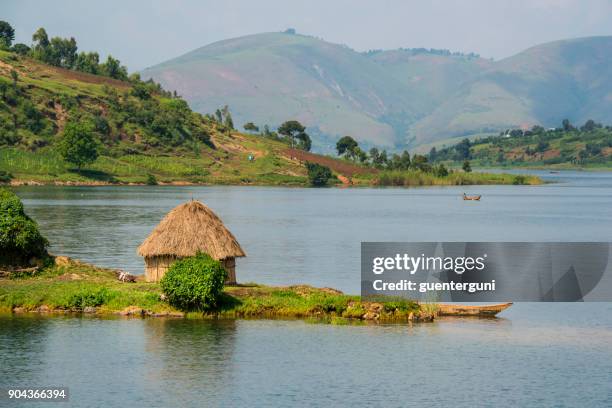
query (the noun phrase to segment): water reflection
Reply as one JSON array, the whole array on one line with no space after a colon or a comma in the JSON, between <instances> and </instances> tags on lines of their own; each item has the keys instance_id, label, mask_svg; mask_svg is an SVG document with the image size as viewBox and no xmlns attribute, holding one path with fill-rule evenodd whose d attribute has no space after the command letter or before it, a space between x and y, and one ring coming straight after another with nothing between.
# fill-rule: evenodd
<instances>
[{"instance_id":1,"label":"water reflection","mask_svg":"<svg viewBox=\"0 0 612 408\"><path fill-rule=\"evenodd\" d=\"M565 316L558 309L545 304L535 322L522 315L514 319L442 319L433 324L336 326L292 321L210 321L175 319L34 318L19 316L0 319L0 386L55 384L70 387L70 406L81 407L104 406L344 406L432 406L481 406L484 399L492 406L506 406L511 395L513 406L548 407L562 400L568 406L609 406L612 375L612 335L609 310L600 310L584 303L578 311ZM585 311L592 317L580 319Z\"/></svg>"},{"instance_id":2,"label":"water reflection","mask_svg":"<svg viewBox=\"0 0 612 408\"><path fill-rule=\"evenodd\" d=\"M44 365L45 359L44 354L49 325L49 319L40 316L32 315L22 318L16 319L9 315L0 314L0 388L10 385L27 384L38 384L40 379L41 369Z\"/></svg>"},{"instance_id":3,"label":"water reflection","mask_svg":"<svg viewBox=\"0 0 612 408\"><path fill-rule=\"evenodd\" d=\"M163 398L179 406L190 404L191 399L185 399L186 394L205 394L209 402L214 401L231 380L233 368L232 364L236 335L236 321L230 320L208 321L176 319L151 319L144 322L145 348L146 355L155 356L157 365L149 368L145 374L148 384L166 384Z\"/></svg>"}]
</instances>

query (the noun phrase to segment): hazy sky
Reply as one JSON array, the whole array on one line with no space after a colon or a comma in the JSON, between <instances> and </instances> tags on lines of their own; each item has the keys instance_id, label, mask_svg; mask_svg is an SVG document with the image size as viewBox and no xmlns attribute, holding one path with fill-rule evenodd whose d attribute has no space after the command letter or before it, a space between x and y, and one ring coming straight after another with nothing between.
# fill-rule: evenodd
<instances>
[{"instance_id":1,"label":"hazy sky","mask_svg":"<svg viewBox=\"0 0 612 408\"><path fill-rule=\"evenodd\" d=\"M536 44L559 39L597 35L612 35L612 0L377 0L313 0L307 1L273 0L160 1L120 0L89 1L67 0L40 1L24 0L0 0L0 20L8 20L16 30L17 41L30 43L32 32L44 25L49 35L75 36L80 50L98 50L103 57L109 52L127 65L131 71L150 66L212 42L233 37L268 31L281 31L291 26L301 33L312 35L332 42L345 44L357 50L406 47L447 48L455 51L476 52L485 57L503 58Z\"/></svg>"}]
</instances>

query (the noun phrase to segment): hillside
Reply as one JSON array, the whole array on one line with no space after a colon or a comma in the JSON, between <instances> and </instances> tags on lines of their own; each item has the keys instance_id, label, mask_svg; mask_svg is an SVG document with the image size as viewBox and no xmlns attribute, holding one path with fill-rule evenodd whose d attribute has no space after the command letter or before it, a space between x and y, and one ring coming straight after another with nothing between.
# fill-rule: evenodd
<instances>
[{"instance_id":1,"label":"hillside","mask_svg":"<svg viewBox=\"0 0 612 408\"><path fill-rule=\"evenodd\" d=\"M410 148L452 138L484 133L496 133L504 129L539 124L548 128L566 118L578 124L590 118L609 124L612 119L612 37L595 37L553 42L536 46L514 56L498 61L487 60L472 54L466 55L434 50L396 50L359 53L348 48L311 37L288 33L266 33L237 38L212 44L143 71L143 77L155 79L169 89L175 89L201 113L209 112L228 103L240 126L248 120L275 127L288 118L297 118L313 130L314 150L330 152L334 140L345 134L351 135L367 148L374 145L390 149Z\"/></svg>"},{"instance_id":2,"label":"hillside","mask_svg":"<svg viewBox=\"0 0 612 408\"><path fill-rule=\"evenodd\" d=\"M331 151L337 139L348 133L367 145L393 147L397 142L397 132L404 130L396 118L408 122L413 121L418 113L418 102L411 99L402 82L389 76L380 64L348 48L303 35L280 33L266 33L217 42L193 51L187 54L143 71L142 78L153 78L167 89L176 90L200 113L213 112L218 106L229 105L237 124L253 121L260 125L266 124L275 127L289 118L296 119L307 126L320 150Z\"/></svg>"},{"instance_id":3,"label":"hillside","mask_svg":"<svg viewBox=\"0 0 612 408\"><path fill-rule=\"evenodd\" d=\"M533 47L512 57L500 60L472 80L462 85L460 89L430 114L415 124L410 132L418 144L429 143L445 138L488 132L497 132L506 128L520 127L527 128L537 124L546 127L556 126L563 118L579 124L589 119L606 123L612 123L612 37L594 37L554 42Z\"/></svg>"},{"instance_id":4,"label":"hillside","mask_svg":"<svg viewBox=\"0 0 612 408\"><path fill-rule=\"evenodd\" d=\"M418 106L420 114L431 112L449 96L457 92L464 83L473 79L491 67L492 61L473 55L454 54L433 50L411 49L397 49L399 50L371 51L365 54L373 61L385 68L388 74L402 82L406 87L406 91Z\"/></svg>"},{"instance_id":5,"label":"hillside","mask_svg":"<svg viewBox=\"0 0 612 408\"><path fill-rule=\"evenodd\" d=\"M224 109L213 115L202 115L192 111L184 99L166 91L154 82L145 82L134 76L120 80L44 64L29 57L0 50L0 183L101 184L115 183L162 184L228 184L307 185L316 177L324 177L324 182L364 185L434 185L503 184L516 183L515 176L483 173L475 174L449 171L442 166L430 166L423 155L391 155L374 149L368 155L353 142L341 158L320 155L289 147L288 139L274 133L244 134L232 129L230 113ZM93 149L95 154L86 161L74 161L65 152L79 149L84 146L89 146L81 156ZM536 178L522 179L521 183L539 183ZM77 138L69 139L73 133L79 134Z\"/></svg>"},{"instance_id":6,"label":"hillside","mask_svg":"<svg viewBox=\"0 0 612 408\"><path fill-rule=\"evenodd\" d=\"M497 136L478 138L470 141L466 139L458 144L430 152L429 158L437 162L443 162L449 164L459 164L466 160L470 160L472 164L480 166L511 166L565 168L585 167L594 168L612 168L612 127L599 124L593 121L588 121L584 126L577 128L567 121L562 127L547 129L538 126L526 131L518 129L508 130Z\"/></svg>"},{"instance_id":7,"label":"hillside","mask_svg":"<svg viewBox=\"0 0 612 408\"><path fill-rule=\"evenodd\" d=\"M213 120L191 111L183 100L171 97L153 85L140 82L136 84L42 64L29 58L0 50L0 172L12 174L13 182L112 183L176 182L215 183L306 184L306 171L303 163L293 159L286 153L287 144L264 137L243 134L229 129ZM56 148L66 123L72 121L92 122L101 156L80 172L62 159ZM11 70L17 74L17 81L13 81Z\"/></svg>"}]
</instances>

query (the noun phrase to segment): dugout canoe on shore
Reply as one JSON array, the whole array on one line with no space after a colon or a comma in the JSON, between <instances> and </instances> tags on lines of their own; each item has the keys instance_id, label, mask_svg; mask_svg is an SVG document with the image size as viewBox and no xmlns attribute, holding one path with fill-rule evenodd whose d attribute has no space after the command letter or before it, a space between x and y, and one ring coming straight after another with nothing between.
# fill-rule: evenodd
<instances>
[{"instance_id":1,"label":"dugout canoe on shore","mask_svg":"<svg viewBox=\"0 0 612 408\"><path fill-rule=\"evenodd\" d=\"M509 302L508 303L481 305L468 305L446 304L438 304L438 316L466 316L489 317L493 317L504 310L508 308L514 303Z\"/></svg>"}]
</instances>

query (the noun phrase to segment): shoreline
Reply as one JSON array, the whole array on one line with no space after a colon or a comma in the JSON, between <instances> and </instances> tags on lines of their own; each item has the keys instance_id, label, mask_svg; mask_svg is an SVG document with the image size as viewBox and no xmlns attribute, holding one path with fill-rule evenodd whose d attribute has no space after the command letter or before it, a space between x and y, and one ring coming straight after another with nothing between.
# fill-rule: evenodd
<instances>
[{"instance_id":1,"label":"shoreline","mask_svg":"<svg viewBox=\"0 0 612 408\"><path fill-rule=\"evenodd\" d=\"M113 186L122 187L139 186L154 187L177 186L237 186L307 188L364 188L399 187L403 188L424 187L480 186L485 185L517 185L530 186L548 184L538 176L525 175L525 182L518 184L510 181L510 179L504 181L500 178L494 179L495 176L506 175L510 177L518 176L506 173L488 173L475 170L472 174L484 176L491 175L492 180L475 180L475 182L467 182L463 180L459 183L448 182L452 179L436 178L430 182L424 182L419 179L413 180L407 177L401 182L405 184L382 183L376 179L364 179L360 178L350 179L348 183L344 181L339 177L346 178L340 175L337 179L325 186L313 186L306 182L272 183L252 181L244 182L196 182L184 180L165 182L161 181L154 184L150 184L143 182L137 182L117 181L113 182L105 181L62 181L58 180L44 181L29 179L13 179L9 182L0 183L0 187L20 187L24 186L41 187L55 186L62 187L104 187Z\"/></svg>"},{"instance_id":2,"label":"shoreline","mask_svg":"<svg viewBox=\"0 0 612 408\"><path fill-rule=\"evenodd\" d=\"M216 308L211 310L180 310L170 305L165 301L158 283L144 282L140 275L132 282L123 282L116 279L120 271L106 268L101 268L58 255L53 263L32 274L5 277L0 280L0 314L35 314L53 316L118 316L140 318L161 317L201 319L302 319L334 324L345 324L357 322L392 323L432 322L440 316L471 316L491 318L509 306L509 304L492 314L490 309L481 313L477 307L464 305L441 305L396 298L372 301L364 300L359 296L345 294L333 288L316 288L308 285L270 286L255 284L242 284L225 287L220 301Z\"/></svg>"}]
</instances>

